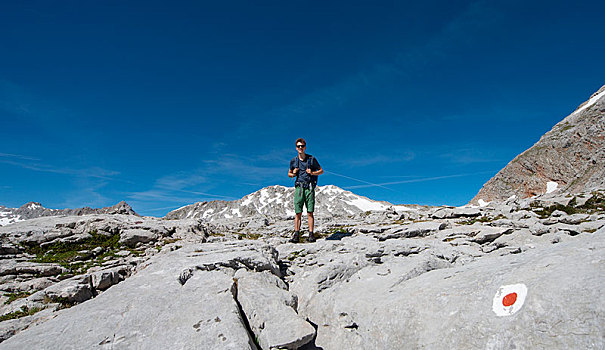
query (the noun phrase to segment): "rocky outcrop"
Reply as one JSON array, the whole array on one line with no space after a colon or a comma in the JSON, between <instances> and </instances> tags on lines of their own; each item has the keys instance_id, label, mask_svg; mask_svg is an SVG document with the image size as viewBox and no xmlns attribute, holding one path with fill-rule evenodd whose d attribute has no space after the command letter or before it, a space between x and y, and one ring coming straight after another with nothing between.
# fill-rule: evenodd
<instances>
[{"instance_id":1,"label":"rocky outcrop","mask_svg":"<svg viewBox=\"0 0 605 350\"><path fill-rule=\"evenodd\" d=\"M291 290L301 296L299 312L319 326L314 344L324 349L382 349L405 348L464 349L549 348L575 348L598 349L604 345L602 336L605 307L600 291L605 285L602 270L605 264L601 251L605 246L605 236L586 235L578 240L533 250L524 254L489 255L473 263L452 265L430 251L407 257L384 256L382 263L369 265L320 293L315 293L317 279L293 277ZM517 304L508 305L499 293L502 288L509 285L522 286L513 288ZM451 251L454 256L462 253Z\"/></svg>"},{"instance_id":2,"label":"rocky outcrop","mask_svg":"<svg viewBox=\"0 0 605 350\"><path fill-rule=\"evenodd\" d=\"M276 251L261 243L233 242L221 244L190 245L181 249L156 256L146 263L145 267L126 281L111 288L101 295L90 301L60 312L55 318L5 341L1 346L6 349L22 348L24 343L33 348L70 348L113 348L178 349L191 348L234 349L256 349L255 338L267 348L296 348L310 341L315 332L312 326L295 313L295 298L284 289L285 285L275 273L279 273ZM187 277L183 279L183 271L188 271Z\"/></svg>"},{"instance_id":3,"label":"rocky outcrop","mask_svg":"<svg viewBox=\"0 0 605 350\"><path fill-rule=\"evenodd\" d=\"M526 199L517 198L476 208L418 207L401 212L394 209L359 213L355 215L317 218L317 243L288 244L293 221L257 215L258 225L245 221L215 225L198 219L169 220L117 214L38 218L0 227L0 318L0 348L214 348L218 349L467 348L603 348L604 304L600 292L604 287L605 191L596 191L567 197L543 196Z\"/></svg>"},{"instance_id":4,"label":"rocky outcrop","mask_svg":"<svg viewBox=\"0 0 605 350\"><path fill-rule=\"evenodd\" d=\"M586 192L605 188L605 85L581 105L570 115L557 124L532 147L516 157L511 162L484 185L476 196L471 200L472 204L495 201L502 202L513 196L524 198L555 192L559 194Z\"/></svg>"}]
</instances>

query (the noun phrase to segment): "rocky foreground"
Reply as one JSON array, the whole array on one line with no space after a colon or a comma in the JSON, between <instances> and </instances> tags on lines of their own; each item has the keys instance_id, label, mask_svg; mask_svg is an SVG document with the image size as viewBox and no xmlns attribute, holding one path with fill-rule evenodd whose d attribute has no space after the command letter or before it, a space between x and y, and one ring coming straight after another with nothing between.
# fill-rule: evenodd
<instances>
[{"instance_id":1,"label":"rocky foreground","mask_svg":"<svg viewBox=\"0 0 605 350\"><path fill-rule=\"evenodd\" d=\"M318 231L323 237L315 243L287 244L293 219L245 218L215 225L197 218L172 220L114 214L38 218L0 227L0 284L1 296L0 349L88 349L92 348L185 349L333 349L454 348L509 349L514 348L605 349L605 249L605 193L599 191L569 196L551 195L477 207L418 207L404 211L392 209L320 218Z\"/></svg>"}]
</instances>

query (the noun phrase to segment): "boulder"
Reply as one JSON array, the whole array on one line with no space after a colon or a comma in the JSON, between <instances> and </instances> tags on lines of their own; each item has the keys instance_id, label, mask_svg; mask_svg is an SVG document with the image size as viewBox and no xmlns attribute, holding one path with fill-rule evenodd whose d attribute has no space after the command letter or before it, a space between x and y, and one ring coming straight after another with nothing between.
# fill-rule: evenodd
<instances>
[{"instance_id":1,"label":"boulder","mask_svg":"<svg viewBox=\"0 0 605 350\"><path fill-rule=\"evenodd\" d=\"M379 241L383 241L388 239L401 238L408 238L422 236L426 236L441 230L445 229L447 227L447 223L441 222L420 222L407 225L398 226L398 227L387 230L383 233L375 236Z\"/></svg>"},{"instance_id":2,"label":"boulder","mask_svg":"<svg viewBox=\"0 0 605 350\"><path fill-rule=\"evenodd\" d=\"M237 299L262 349L296 349L310 342L315 335L315 329L303 318L296 313L297 297L288 292L286 284L274 275L267 271L256 273L245 270L239 270L234 277L237 281Z\"/></svg>"},{"instance_id":3,"label":"boulder","mask_svg":"<svg viewBox=\"0 0 605 350\"><path fill-rule=\"evenodd\" d=\"M96 290L105 290L114 285L118 283L123 279L119 272L123 271L126 267L118 267L110 269L93 272L91 274L91 286Z\"/></svg>"},{"instance_id":4,"label":"boulder","mask_svg":"<svg viewBox=\"0 0 605 350\"><path fill-rule=\"evenodd\" d=\"M10 260L6 262L0 262L0 276L9 275L32 275L44 277L45 276L55 276L67 272L67 269L61 266L56 264L44 263L22 262L15 262L14 260Z\"/></svg>"},{"instance_id":5,"label":"boulder","mask_svg":"<svg viewBox=\"0 0 605 350\"><path fill-rule=\"evenodd\" d=\"M478 231L470 240L475 243L482 244L493 241L497 238L503 235L512 233L515 230L511 228L489 227L481 227Z\"/></svg>"},{"instance_id":6,"label":"boulder","mask_svg":"<svg viewBox=\"0 0 605 350\"><path fill-rule=\"evenodd\" d=\"M120 237L120 243L125 244L130 247L135 247L139 243L147 243L155 241L159 238L157 233L155 233L149 230L137 229L128 229L121 232Z\"/></svg>"},{"instance_id":7,"label":"boulder","mask_svg":"<svg viewBox=\"0 0 605 350\"><path fill-rule=\"evenodd\" d=\"M90 283L90 277L88 274L83 276L78 276L64 280L44 289L44 294L51 300L60 302L77 303L81 303L94 297L94 291Z\"/></svg>"},{"instance_id":8,"label":"boulder","mask_svg":"<svg viewBox=\"0 0 605 350\"><path fill-rule=\"evenodd\" d=\"M572 214L574 215L569 215L563 216L557 220L561 223L567 224L576 225L588 220L589 216L588 214Z\"/></svg>"},{"instance_id":9,"label":"boulder","mask_svg":"<svg viewBox=\"0 0 605 350\"><path fill-rule=\"evenodd\" d=\"M464 207L459 207L457 208L441 208L431 215L432 218L437 219L444 219L461 218L463 217L468 218L477 217L482 215L480 208Z\"/></svg>"}]
</instances>

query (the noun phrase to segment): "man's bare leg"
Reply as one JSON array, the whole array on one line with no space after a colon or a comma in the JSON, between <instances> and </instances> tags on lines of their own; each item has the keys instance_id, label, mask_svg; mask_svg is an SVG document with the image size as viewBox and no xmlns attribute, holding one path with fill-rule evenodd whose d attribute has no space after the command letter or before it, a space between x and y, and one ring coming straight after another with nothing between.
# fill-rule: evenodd
<instances>
[{"instance_id":1,"label":"man's bare leg","mask_svg":"<svg viewBox=\"0 0 605 350\"><path fill-rule=\"evenodd\" d=\"M300 235L299 233L301 225L302 213L297 213L295 216L295 231L289 242L294 243L299 243L300 241Z\"/></svg>"},{"instance_id":2,"label":"man's bare leg","mask_svg":"<svg viewBox=\"0 0 605 350\"><path fill-rule=\"evenodd\" d=\"M295 231L300 231L302 218L302 213L297 213L295 216Z\"/></svg>"},{"instance_id":3,"label":"man's bare leg","mask_svg":"<svg viewBox=\"0 0 605 350\"><path fill-rule=\"evenodd\" d=\"M308 212L308 219L309 233L309 237L308 241L310 242L314 242L315 241L314 232L314 217L312 212Z\"/></svg>"}]
</instances>

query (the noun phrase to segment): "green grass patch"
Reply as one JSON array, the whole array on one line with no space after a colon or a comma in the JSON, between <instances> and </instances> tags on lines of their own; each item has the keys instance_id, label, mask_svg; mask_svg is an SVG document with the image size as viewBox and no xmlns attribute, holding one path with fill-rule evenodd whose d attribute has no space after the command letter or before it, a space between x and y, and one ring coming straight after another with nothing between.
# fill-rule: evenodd
<instances>
[{"instance_id":1,"label":"green grass patch","mask_svg":"<svg viewBox=\"0 0 605 350\"><path fill-rule=\"evenodd\" d=\"M8 293L3 295L9 298L4 304L6 305L9 304L18 299L24 298L29 296L34 293L32 292L19 292L15 293Z\"/></svg>"},{"instance_id":2,"label":"green grass patch","mask_svg":"<svg viewBox=\"0 0 605 350\"><path fill-rule=\"evenodd\" d=\"M165 245L175 243L181 240L180 238L169 238L171 239L166 239L163 241Z\"/></svg>"},{"instance_id":3,"label":"green grass patch","mask_svg":"<svg viewBox=\"0 0 605 350\"><path fill-rule=\"evenodd\" d=\"M572 125L567 122L566 122L560 126L560 131L564 132L565 131L569 130L569 129L573 128L573 125Z\"/></svg>"},{"instance_id":4,"label":"green grass patch","mask_svg":"<svg viewBox=\"0 0 605 350\"><path fill-rule=\"evenodd\" d=\"M67 241L60 241L41 247L38 245L32 245L26 246L26 253L37 256L31 261L41 263L56 263L68 269L70 273L82 273L92 266L100 265L107 256L117 257L115 253L123 246L119 242L120 234L105 235L99 234L94 230L89 232L90 236L81 240L73 242ZM77 261L83 256L78 252L86 250L91 251L98 247L102 247L105 251L93 259L89 259L85 261Z\"/></svg>"},{"instance_id":5,"label":"green grass patch","mask_svg":"<svg viewBox=\"0 0 605 350\"><path fill-rule=\"evenodd\" d=\"M69 308L75 305L76 303L72 301L65 297L61 297L51 298L47 296L45 296L43 301L45 304L56 303L60 304L58 308L59 310Z\"/></svg>"},{"instance_id":6,"label":"green grass patch","mask_svg":"<svg viewBox=\"0 0 605 350\"><path fill-rule=\"evenodd\" d=\"M584 205L577 207L580 209L590 212L601 212L605 210L605 196L603 193L599 192L593 192L591 197Z\"/></svg>"},{"instance_id":7,"label":"green grass patch","mask_svg":"<svg viewBox=\"0 0 605 350\"><path fill-rule=\"evenodd\" d=\"M540 204L535 203L531 203L530 206L533 212L537 214L541 219L545 219L551 216L552 213L557 210L562 211L569 215L576 214L582 211L572 206L566 206L559 204L552 205L547 207L542 207L538 205Z\"/></svg>"},{"instance_id":8,"label":"green grass patch","mask_svg":"<svg viewBox=\"0 0 605 350\"><path fill-rule=\"evenodd\" d=\"M348 234L353 232L347 227L334 227L336 228L331 228L325 233L329 235L341 233L342 234Z\"/></svg>"},{"instance_id":9,"label":"green grass patch","mask_svg":"<svg viewBox=\"0 0 605 350\"><path fill-rule=\"evenodd\" d=\"M23 317L32 315L44 309L42 308L36 308L38 307L29 308L25 305L21 307L21 310L16 311L0 316L0 322L8 320L21 318Z\"/></svg>"},{"instance_id":10,"label":"green grass patch","mask_svg":"<svg viewBox=\"0 0 605 350\"><path fill-rule=\"evenodd\" d=\"M293 252L288 255L287 260L292 261L298 258L299 258L303 257L307 255L307 251L303 249L302 250L296 251Z\"/></svg>"},{"instance_id":11,"label":"green grass patch","mask_svg":"<svg viewBox=\"0 0 605 350\"><path fill-rule=\"evenodd\" d=\"M252 233L236 233L238 237L238 239L242 239L257 240L261 237L262 237L262 234Z\"/></svg>"},{"instance_id":12,"label":"green grass patch","mask_svg":"<svg viewBox=\"0 0 605 350\"><path fill-rule=\"evenodd\" d=\"M576 202L575 198L567 205L557 204L545 207L540 206L540 204L536 202L530 204L530 209L540 216L541 219L549 218L554 211L559 210L571 215L578 213L591 214L605 211L605 195L600 192L593 192L591 198L582 205L576 207Z\"/></svg>"}]
</instances>

